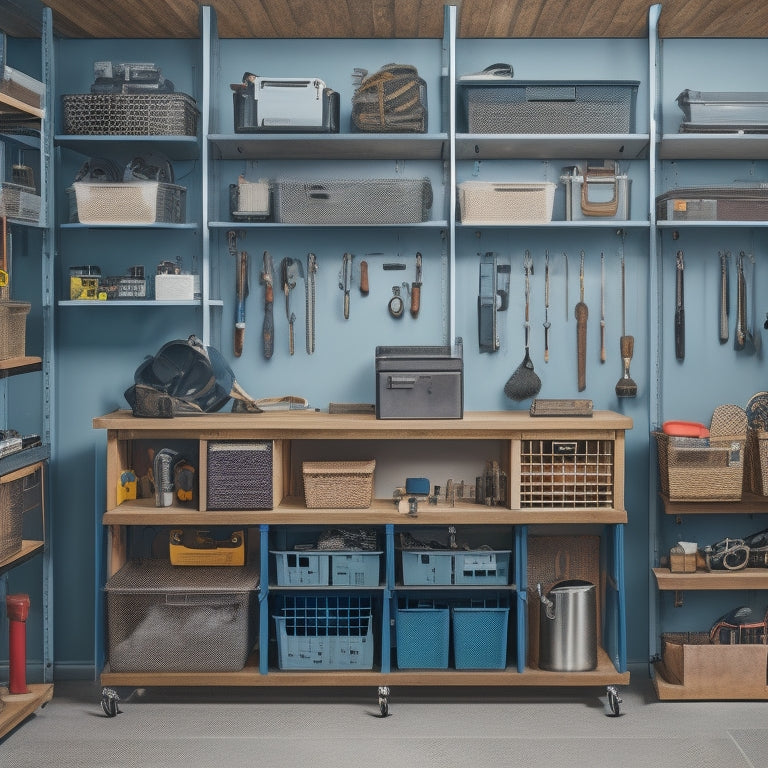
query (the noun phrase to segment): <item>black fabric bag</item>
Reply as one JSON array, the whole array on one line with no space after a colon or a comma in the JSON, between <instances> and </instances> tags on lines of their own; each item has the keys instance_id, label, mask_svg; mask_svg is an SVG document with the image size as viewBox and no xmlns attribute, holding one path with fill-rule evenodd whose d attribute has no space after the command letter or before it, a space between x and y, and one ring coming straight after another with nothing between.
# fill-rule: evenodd
<instances>
[{"instance_id":1,"label":"black fabric bag","mask_svg":"<svg viewBox=\"0 0 768 768\"><path fill-rule=\"evenodd\" d=\"M234 373L217 349L205 345L193 334L185 340L173 340L163 345L156 355L145 358L134 373L134 384L123 393L135 416L169 418L174 416L206 413L220 411L232 397L244 404L237 409L246 412L262 412L255 402L236 382Z\"/></svg>"}]
</instances>

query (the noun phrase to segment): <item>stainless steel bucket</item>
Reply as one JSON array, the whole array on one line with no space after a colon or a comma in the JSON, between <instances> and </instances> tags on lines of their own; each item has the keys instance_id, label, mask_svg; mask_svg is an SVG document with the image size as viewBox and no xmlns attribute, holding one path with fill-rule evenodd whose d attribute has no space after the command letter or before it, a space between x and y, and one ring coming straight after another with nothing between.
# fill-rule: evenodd
<instances>
[{"instance_id":1,"label":"stainless steel bucket","mask_svg":"<svg viewBox=\"0 0 768 768\"><path fill-rule=\"evenodd\" d=\"M590 582L579 580L568 580L556 584L546 596L542 594L540 583L537 588L541 599L540 614L540 632L539 665L542 669L564 672L585 671L594 670L597 664L596 611L596 586Z\"/></svg>"}]
</instances>

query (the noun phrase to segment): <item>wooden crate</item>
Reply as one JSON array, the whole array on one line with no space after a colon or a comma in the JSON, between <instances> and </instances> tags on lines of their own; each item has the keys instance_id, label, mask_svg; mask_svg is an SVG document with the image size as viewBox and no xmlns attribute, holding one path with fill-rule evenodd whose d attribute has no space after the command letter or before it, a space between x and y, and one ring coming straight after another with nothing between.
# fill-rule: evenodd
<instances>
[{"instance_id":1,"label":"wooden crate","mask_svg":"<svg viewBox=\"0 0 768 768\"><path fill-rule=\"evenodd\" d=\"M656 688L660 699L680 700L691 699L713 700L768 699L768 645L717 645L711 644L707 633L667 633L662 636L662 660L657 666Z\"/></svg>"}]
</instances>

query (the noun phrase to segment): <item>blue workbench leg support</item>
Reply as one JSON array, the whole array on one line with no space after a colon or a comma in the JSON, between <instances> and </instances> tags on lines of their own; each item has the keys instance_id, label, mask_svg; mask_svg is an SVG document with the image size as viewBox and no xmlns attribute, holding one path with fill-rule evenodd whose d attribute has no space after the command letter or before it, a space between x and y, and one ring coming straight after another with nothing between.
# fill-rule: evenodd
<instances>
[{"instance_id":1,"label":"blue workbench leg support","mask_svg":"<svg viewBox=\"0 0 768 768\"><path fill-rule=\"evenodd\" d=\"M258 592L259 608L259 672L265 676L268 672L269 632L269 543L269 525L263 524L259 526L260 536L260 569L261 575Z\"/></svg>"},{"instance_id":2,"label":"blue workbench leg support","mask_svg":"<svg viewBox=\"0 0 768 768\"><path fill-rule=\"evenodd\" d=\"M386 582L382 600L381 657L381 672L388 675L391 670L391 635L392 598L394 593L395 569L394 524L386 524L385 529L385 576Z\"/></svg>"},{"instance_id":3,"label":"blue workbench leg support","mask_svg":"<svg viewBox=\"0 0 768 768\"><path fill-rule=\"evenodd\" d=\"M517 629L516 643L517 651L517 669L520 673L524 672L527 655L527 623L528 617L527 598L528 594L527 575L528 560L527 551L527 526L522 525L515 528L515 573L517 601L516 619Z\"/></svg>"}]
</instances>

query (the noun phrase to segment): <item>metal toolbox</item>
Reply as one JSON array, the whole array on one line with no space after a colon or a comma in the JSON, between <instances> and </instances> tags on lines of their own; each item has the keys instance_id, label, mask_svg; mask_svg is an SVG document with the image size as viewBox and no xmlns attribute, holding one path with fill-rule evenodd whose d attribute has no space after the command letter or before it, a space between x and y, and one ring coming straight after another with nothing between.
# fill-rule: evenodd
<instances>
[{"instance_id":1,"label":"metal toolbox","mask_svg":"<svg viewBox=\"0 0 768 768\"><path fill-rule=\"evenodd\" d=\"M376 419L459 419L463 417L463 354L462 343L459 339L453 349L449 346L407 346L399 347L381 346L376 348L375 358L376 380Z\"/></svg>"},{"instance_id":2,"label":"metal toolbox","mask_svg":"<svg viewBox=\"0 0 768 768\"><path fill-rule=\"evenodd\" d=\"M527 81L469 75L460 78L461 97L468 133L532 134L632 133L634 129L636 100L639 81Z\"/></svg>"},{"instance_id":3,"label":"metal toolbox","mask_svg":"<svg viewBox=\"0 0 768 768\"><path fill-rule=\"evenodd\" d=\"M559 178L565 187L566 197L566 220L587 220L597 218L617 220L627 220L629 216L629 195L631 182L626 174L620 174L614 161L607 161L601 166L591 166L585 163L583 169L578 166L571 166L564 169L565 173Z\"/></svg>"},{"instance_id":4,"label":"metal toolbox","mask_svg":"<svg viewBox=\"0 0 768 768\"><path fill-rule=\"evenodd\" d=\"M658 220L681 221L768 221L768 182L754 184L676 188L656 197L656 215Z\"/></svg>"},{"instance_id":5,"label":"metal toolbox","mask_svg":"<svg viewBox=\"0 0 768 768\"><path fill-rule=\"evenodd\" d=\"M242 84L232 85L234 109L234 129L236 133L273 132L314 132L339 133L339 94L326 86L324 81L316 77L302 78L267 78L245 73Z\"/></svg>"},{"instance_id":6,"label":"metal toolbox","mask_svg":"<svg viewBox=\"0 0 768 768\"><path fill-rule=\"evenodd\" d=\"M680 128L681 132L733 131L740 130L768 131L768 92L704 92L686 89L679 94L676 101L684 115Z\"/></svg>"},{"instance_id":7,"label":"metal toolbox","mask_svg":"<svg viewBox=\"0 0 768 768\"><path fill-rule=\"evenodd\" d=\"M414 179L363 179L341 180L288 180L276 181L274 189L274 218L276 222L306 224L392 224L421 223L428 220L433 198L431 182L428 178Z\"/></svg>"}]
</instances>

